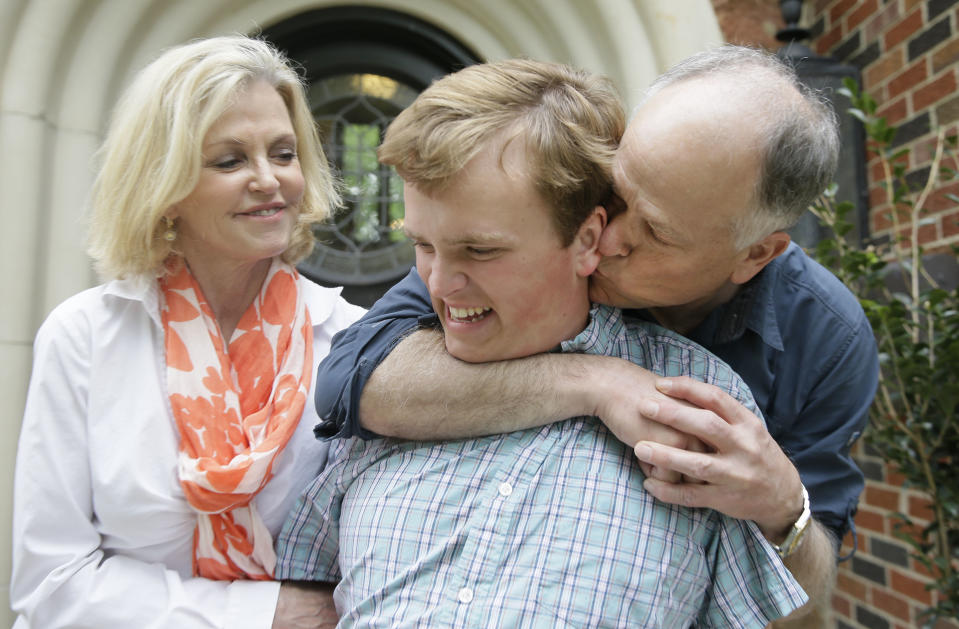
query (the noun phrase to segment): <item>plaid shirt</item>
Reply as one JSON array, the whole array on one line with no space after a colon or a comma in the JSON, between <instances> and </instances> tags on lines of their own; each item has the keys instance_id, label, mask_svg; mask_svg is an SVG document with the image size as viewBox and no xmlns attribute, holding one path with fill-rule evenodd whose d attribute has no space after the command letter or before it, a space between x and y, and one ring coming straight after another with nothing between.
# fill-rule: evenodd
<instances>
[{"instance_id":1,"label":"plaid shirt","mask_svg":"<svg viewBox=\"0 0 959 629\"><path fill-rule=\"evenodd\" d=\"M334 596L343 626L502 627L761 627L804 603L806 596L753 523L729 518L715 511L685 508L656 501L642 489L643 476L630 450L594 418L580 417L533 429L475 439L440 442L409 442L390 439L348 441L340 455L300 498L277 541L277 579L340 581ZM668 330L645 322L624 321L618 309L596 306L587 329L563 346L564 351L620 356L662 375L688 375L720 386L758 414L747 387L729 367L702 348Z\"/></svg>"}]
</instances>

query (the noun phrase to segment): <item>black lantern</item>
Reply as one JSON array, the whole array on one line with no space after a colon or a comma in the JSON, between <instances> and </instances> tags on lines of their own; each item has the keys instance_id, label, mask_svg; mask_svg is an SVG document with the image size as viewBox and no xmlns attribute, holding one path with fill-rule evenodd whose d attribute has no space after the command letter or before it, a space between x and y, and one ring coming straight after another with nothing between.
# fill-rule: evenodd
<instances>
[{"instance_id":1,"label":"black lantern","mask_svg":"<svg viewBox=\"0 0 959 629\"><path fill-rule=\"evenodd\" d=\"M866 176L864 131L861 122L847 112L851 105L848 98L838 92L843 85L843 78L849 78L861 85L859 70L855 67L841 63L834 58L818 56L802 41L810 38L810 31L798 25L802 7L802 0L779 0L785 26L775 37L785 45L776 52L778 56L795 68L800 79L807 86L821 92L832 105L838 116L840 124L841 146L838 167L835 180L838 185L837 200L852 202L855 208L855 216L849 218L855 229L848 236L852 242L861 246L869 231L868 220L869 207L868 190ZM804 247L812 246L823 237L823 229L811 213L806 213L802 219L790 232L794 240Z\"/></svg>"}]
</instances>

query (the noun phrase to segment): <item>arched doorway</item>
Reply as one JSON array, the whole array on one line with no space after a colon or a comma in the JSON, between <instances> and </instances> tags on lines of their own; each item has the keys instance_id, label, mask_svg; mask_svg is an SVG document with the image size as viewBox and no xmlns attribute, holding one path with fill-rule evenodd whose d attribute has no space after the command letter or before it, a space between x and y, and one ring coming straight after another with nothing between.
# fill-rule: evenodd
<instances>
[{"instance_id":1,"label":"arched doorway","mask_svg":"<svg viewBox=\"0 0 959 629\"><path fill-rule=\"evenodd\" d=\"M413 265L413 249L401 232L403 214L402 182L392 169L378 164L375 151L389 122L436 78L481 60L477 55L447 33L426 22L400 12L370 7L336 7L306 12L287 19L265 30L262 34L303 66L308 84L308 96L327 156L342 180L345 206L329 223L316 228L317 244L313 254L299 266L302 273L324 285L344 285L344 298L367 307Z\"/></svg>"}]
</instances>

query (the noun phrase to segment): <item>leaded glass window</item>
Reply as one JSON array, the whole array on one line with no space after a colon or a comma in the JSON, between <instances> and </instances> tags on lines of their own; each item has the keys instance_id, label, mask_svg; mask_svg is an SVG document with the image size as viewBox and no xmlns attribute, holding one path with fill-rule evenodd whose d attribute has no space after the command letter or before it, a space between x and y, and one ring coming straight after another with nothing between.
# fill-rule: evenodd
<instances>
[{"instance_id":1,"label":"leaded glass window","mask_svg":"<svg viewBox=\"0 0 959 629\"><path fill-rule=\"evenodd\" d=\"M416 90L393 79L375 74L348 74L323 79L311 85L309 97L328 158L337 167L343 186L344 206L329 223L316 227L317 244L311 257L300 265L306 272L326 282L344 285L366 285L399 279L413 263L413 251L402 232L403 206L402 181L391 167L382 166L377 161L376 150L390 121L416 98Z\"/></svg>"}]
</instances>

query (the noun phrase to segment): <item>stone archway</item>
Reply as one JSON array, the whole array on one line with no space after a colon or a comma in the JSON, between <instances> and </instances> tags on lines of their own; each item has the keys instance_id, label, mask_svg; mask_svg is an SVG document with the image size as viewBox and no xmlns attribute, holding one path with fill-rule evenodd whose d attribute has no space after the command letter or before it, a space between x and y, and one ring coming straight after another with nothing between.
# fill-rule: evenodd
<instances>
[{"instance_id":1,"label":"stone archway","mask_svg":"<svg viewBox=\"0 0 959 629\"><path fill-rule=\"evenodd\" d=\"M93 157L114 100L133 74L164 48L198 37L240 32L253 33L305 11L342 4L333 0L210 0L192 3L157 0L6 0L0 6L0 189L3 224L0 264L7 270L5 306L0 312L0 362L4 367L1 430L5 468L0 473L0 537L9 541L12 467L31 361L31 344L36 329L49 311L64 298L97 282L84 249L83 205L93 177ZM351 4L403 11L451 34L485 60L523 56L563 62L610 75L630 107L657 73L692 52L723 41L709 0L599 0L591 4L580 0L357 0ZM10 575L10 549L7 541L0 545L0 575ZM0 601L7 602L9 576L2 576ZM0 623L13 618L0 610Z\"/></svg>"}]
</instances>

